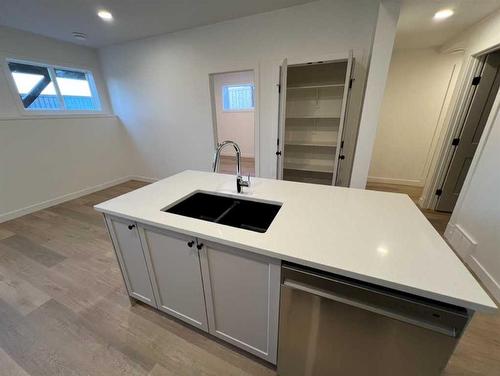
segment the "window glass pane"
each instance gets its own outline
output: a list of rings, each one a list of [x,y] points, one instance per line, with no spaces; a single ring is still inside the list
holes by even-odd
[[[98,99],[93,96],[89,79],[92,80],[91,74],[87,73],[62,69],[55,69],[56,78],[66,109],[71,110],[99,110],[100,105],[99,104]]]
[[[51,80],[48,69],[49,68],[33,65],[10,62],[8,65],[11,72],[19,94],[25,108],[31,110],[54,110],[61,109],[61,105],[56,93],[54,85]]]
[[[254,86],[251,84],[246,84],[242,85],[231,85],[223,86],[223,109],[226,111],[230,111],[253,110],[254,108],[254,94],[253,96]]]

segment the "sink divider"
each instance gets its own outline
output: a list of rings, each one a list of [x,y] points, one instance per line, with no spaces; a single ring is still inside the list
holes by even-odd
[[[235,207],[241,203],[238,201],[234,201],[233,204],[220,215],[215,219],[214,223],[219,223],[219,221]]]

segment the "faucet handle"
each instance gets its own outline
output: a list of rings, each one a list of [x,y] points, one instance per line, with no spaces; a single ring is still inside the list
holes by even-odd
[[[246,187],[250,187],[251,182],[250,179],[250,174],[248,174],[246,181],[244,177],[240,177],[240,185]]]
[[[249,174],[247,180],[240,175],[238,175],[236,180],[237,184],[237,192],[240,193],[241,193],[242,189],[242,187],[250,187],[250,176]]]

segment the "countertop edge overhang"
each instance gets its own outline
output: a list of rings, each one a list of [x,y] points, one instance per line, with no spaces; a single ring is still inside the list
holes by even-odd
[[[94,206],[97,211],[155,227],[242,249],[254,253],[314,268],[466,308],[474,311],[493,312],[497,309],[496,305],[475,279],[455,253],[440,236],[407,195],[338,187],[315,185],[259,178],[252,178],[252,186],[239,195],[236,191],[236,179],[234,175],[229,175],[187,170]],[[196,190],[257,200],[262,200],[282,203],[282,208],[267,231],[263,234],[160,211]]]

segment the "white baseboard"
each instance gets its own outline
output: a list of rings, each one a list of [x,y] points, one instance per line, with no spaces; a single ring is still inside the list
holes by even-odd
[[[466,261],[469,266],[491,294],[497,302],[500,302],[500,283],[498,283],[476,258],[474,255],[470,255]]]
[[[401,179],[382,177],[369,176],[368,178],[368,182],[376,183],[391,184],[405,185],[410,186],[423,187],[424,183],[420,180],[405,179]]]
[[[146,182],[154,182],[159,179],[156,179],[139,176],[125,176],[100,184],[60,196],[38,203],[8,212],[0,214],[0,223],[8,221],[34,212],[45,209],[49,207],[93,193],[125,182],[131,180],[138,180]]]
[[[444,234],[445,238],[453,249],[460,257],[462,261],[466,263],[495,299],[500,303],[500,285],[479,261],[474,254],[478,245],[474,238],[470,235],[458,224],[449,223]]]
[[[159,180],[160,179],[147,177],[141,176],[130,176],[128,177],[129,179],[127,180],[136,180],[149,183],[153,183]]]
[[[445,232],[444,236],[449,243],[456,252],[465,260],[466,260],[468,256],[474,253],[476,249],[478,244],[473,237],[466,232],[459,224],[448,223]]]

